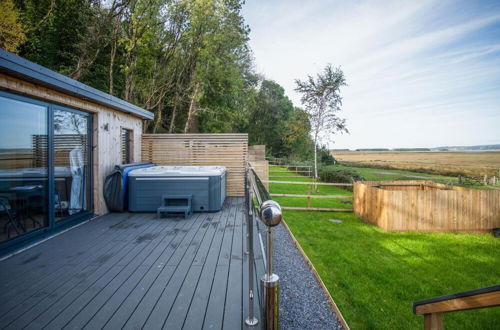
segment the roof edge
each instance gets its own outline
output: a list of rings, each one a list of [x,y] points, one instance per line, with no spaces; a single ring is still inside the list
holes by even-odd
[[[151,120],[155,117],[153,113],[116,97],[98,90],[33,62],[4,50],[0,48],[0,72],[20,77],[29,80],[34,81],[38,84],[82,99],[91,101],[125,113],[139,117],[143,119]]]

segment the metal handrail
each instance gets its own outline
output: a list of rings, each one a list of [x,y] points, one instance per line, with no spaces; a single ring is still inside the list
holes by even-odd
[[[254,253],[253,249],[253,225],[255,214],[267,227],[267,251],[264,251],[262,239],[259,232],[259,239],[265,263],[266,272],[261,279],[262,314],[264,319],[264,327],[267,329],[279,329],[279,277],[272,272],[272,232],[271,228],[276,225],[281,221],[281,206],[272,200],[269,193],[253,168],[247,167],[245,175],[245,192],[247,224],[247,235],[249,278],[249,316],[245,319],[245,324],[249,326],[254,326],[259,323],[254,314],[253,305],[254,294],[253,281]],[[257,205],[253,202],[257,200]]]
[[[254,274],[254,262],[253,239],[253,223],[255,211],[253,204],[253,198],[251,188],[251,184],[248,177],[247,170],[245,174],[245,201],[246,209],[247,239],[247,256],[248,254],[249,290],[248,296],[249,302],[249,312],[248,316],[245,320],[245,324],[248,326],[255,326],[258,324],[258,320],[255,316],[254,311],[254,306],[253,302],[254,296],[253,278]]]
[[[259,206],[264,202],[268,200],[271,200],[271,196],[253,168],[249,167],[248,171],[250,175],[249,182],[250,180],[251,187],[256,196]]]

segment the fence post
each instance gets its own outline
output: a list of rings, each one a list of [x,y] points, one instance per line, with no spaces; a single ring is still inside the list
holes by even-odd
[[[310,208],[311,206],[311,199],[310,194],[311,196],[311,186],[312,185],[308,184],[307,197],[307,208]]]

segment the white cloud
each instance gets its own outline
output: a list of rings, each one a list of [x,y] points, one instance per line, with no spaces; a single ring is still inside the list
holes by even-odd
[[[281,84],[295,104],[299,105],[300,97],[294,91],[294,80],[319,71],[328,63],[342,66],[350,86],[343,89],[344,102],[343,111],[352,134],[335,137],[337,148],[432,146],[446,144],[482,144],[497,140],[500,144],[500,134],[496,127],[500,122],[500,36],[483,38],[483,34],[489,27],[500,25],[500,10],[467,15],[467,8],[462,9],[463,15],[452,15],[461,4],[456,2],[426,1],[364,1],[360,2],[322,1],[301,2],[283,1],[248,4],[243,14],[251,28],[251,46],[254,51],[258,71]]]

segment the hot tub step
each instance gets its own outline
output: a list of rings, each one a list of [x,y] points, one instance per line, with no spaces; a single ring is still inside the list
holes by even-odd
[[[192,208],[192,195],[162,195],[162,205],[157,210],[157,219],[161,218],[162,213],[184,213],[184,217],[186,218],[191,215],[193,211]]]

